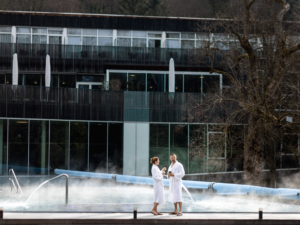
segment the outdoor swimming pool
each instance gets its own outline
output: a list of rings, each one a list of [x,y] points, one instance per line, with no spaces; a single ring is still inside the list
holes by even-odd
[[[70,179],[69,194],[69,203],[65,205],[65,190],[64,179],[61,179],[45,185],[38,190],[26,204],[25,203],[29,196],[39,184],[34,184],[29,187],[23,187],[24,194],[21,196],[10,191],[10,186],[5,187],[0,197],[0,207],[3,207],[5,212],[132,212],[136,206],[139,212],[150,212],[152,207],[153,195],[153,190],[151,186],[123,185],[115,185],[102,183],[100,179],[98,183],[88,179],[81,181]],[[285,203],[275,202],[271,199],[267,199],[259,200],[258,198],[254,199],[250,196],[219,196],[212,193],[196,191],[191,192],[193,201],[187,193],[183,191],[183,212],[257,212],[259,208],[263,208],[264,212],[300,212],[300,205],[289,204]],[[158,209],[163,212],[173,211],[173,205],[168,202],[168,187],[165,191],[166,205],[160,205]]]

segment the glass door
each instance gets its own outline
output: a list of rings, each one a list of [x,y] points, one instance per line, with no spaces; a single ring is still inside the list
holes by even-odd
[[[102,82],[77,82],[76,84],[76,88],[81,89],[85,89],[98,90],[102,90],[103,84]]]

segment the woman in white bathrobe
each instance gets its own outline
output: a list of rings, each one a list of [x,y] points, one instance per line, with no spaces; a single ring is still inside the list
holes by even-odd
[[[165,202],[164,195],[163,176],[165,174],[166,168],[164,167],[161,171],[158,166],[160,162],[158,157],[152,157],[150,163],[154,164],[153,165],[151,170],[152,176],[152,177],[154,180],[154,185],[153,183],[154,191],[154,206],[151,212],[152,214],[157,215],[163,215],[157,211],[157,206],[160,204],[164,204]]]

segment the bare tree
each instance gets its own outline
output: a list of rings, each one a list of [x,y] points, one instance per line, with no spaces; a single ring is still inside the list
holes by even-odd
[[[201,48],[198,53],[199,61],[209,67],[211,73],[221,74],[227,84],[222,92],[207,94],[202,101],[195,103],[192,107],[197,109],[197,115],[189,113],[190,117],[196,117],[203,121],[210,121],[213,117],[215,122],[224,124],[223,130],[226,136],[230,135],[229,128],[238,123],[247,124],[247,130],[239,133],[246,133],[243,154],[244,183],[250,183],[256,185],[262,185],[261,170],[266,166],[270,171],[270,186],[275,187],[276,159],[286,151],[292,153],[296,159],[298,155],[298,151],[295,147],[283,142],[287,134],[298,135],[299,101],[299,92],[298,51],[300,50],[298,24],[283,21],[290,8],[289,4],[284,0],[244,0],[242,1],[231,1],[224,13],[218,13],[218,20],[212,21],[201,28],[212,34],[207,38],[203,38],[200,44]],[[217,110],[220,116],[214,116]]]

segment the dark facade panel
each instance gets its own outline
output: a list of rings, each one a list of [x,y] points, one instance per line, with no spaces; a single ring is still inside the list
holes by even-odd
[[[175,18],[144,17],[115,16],[74,14],[37,13],[5,12],[0,12],[0,25],[23,26],[31,26],[54,27],[86,28],[111,29],[140,30],[167,31],[190,32],[196,32],[202,23],[206,23],[208,20],[187,19]]]

